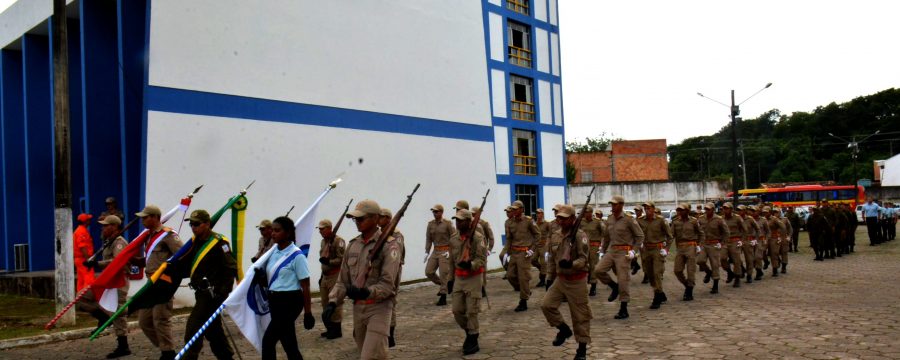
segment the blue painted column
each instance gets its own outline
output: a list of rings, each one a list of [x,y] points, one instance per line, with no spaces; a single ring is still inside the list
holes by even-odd
[[[22,52],[14,50],[1,50],[0,55],[0,112],[0,157],[2,157],[2,167],[0,173],[0,203],[3,209],[0,225],[4,228],[0,232],[2,239],[2,264],[5,270],[14,270],[13,244],[28,243],[25,206],[26,200],[24,189],[26,184],[25,177],[24,107],[22,67]]]
[[[22,45],[24,82],[23,80],[25,131],[26,148],[25,152],[26,184],[25,189],[27,201],[26,207],[28,232],[30,240],[30,271],[50,270],[54,268],[54,243],[55,233],[53,162],[54,151],[53,140],[52,91],[52,79],[49,38],[45,36],[26,34],[23,38]]]
[[[118,203],[127,217],[141,209],[141,179],[143,151],[142,142],[145,77],[144,70],[147,59],[146,26],[148,9],[146,0],[118,0],[118,39],[119,75],[120,118],[120,138],[122,154],[122,170],[123,195]],[[131,236],[137,236],[138,226],[131,231]]]

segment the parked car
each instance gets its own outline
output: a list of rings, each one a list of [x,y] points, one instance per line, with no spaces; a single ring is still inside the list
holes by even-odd
[[[794,212],[799,216],[800,222],[800,229],[802,230],[806,230],[806,225],[810,212],[808,208],[809,207],[796,207],[795,209],[794,207]]]
[[[862,212],[863,206],[861,205],[857,205],[855,212],[856,214],[857,222],[860,223],[865,223],[865,219],[864,217],[863,210]]]

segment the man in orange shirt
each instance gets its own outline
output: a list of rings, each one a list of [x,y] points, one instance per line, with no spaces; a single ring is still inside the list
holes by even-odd
[[[88,229],[93,215],[82,213],[77,218],[79,225],[75,230],[73,236],[73,241],[74,261],[76,269],[77,279],[77,292],[94,282],[94,273],[92,268],[85,266],[85,262],[94,252],[92,239]]]

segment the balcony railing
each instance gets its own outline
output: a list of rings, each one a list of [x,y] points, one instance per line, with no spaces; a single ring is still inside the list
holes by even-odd
[[[507,0],[506,4],[508,9],[525,15],[529,14],[528,0]]]
[[[508,48],[508,59],[511,64],[528,68],[532,68],[532,55],[529,50],[510,45]]]
[[[535,156],[519,155],[513,155],[515,161],[514,166],[514,174],[519,175],[537,175],[537,160]]]
[[[533,103],[511,100],[511,110],[512,118],[516,120],[530,121],[534,122],[535,118],[534,104]]]

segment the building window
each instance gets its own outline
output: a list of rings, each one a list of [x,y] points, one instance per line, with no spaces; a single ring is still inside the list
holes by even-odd
[[[514,75],[510,75],[511,113],[511,117],[516,120],[531,121],[535,121],[535,115],[533,97],[533,82],[531,79]]]
[[[506,5],[507,9],[520,13],[524,15],[529,15],[529,0],[507,0]]]
[[[537,175],[537,159],[535,145],[535,132],[525,130],[513,129],[513,154],[515,162],[514,165],[514,174],[521,175]]]
[[[508,60],[511,64],[528,68],[532,68],[532,57],[530,45],[530,29],[528,26],[512,21],[508,21]]]
[[[522,201],[524,205],[524,209],[523,213],[533,217],[538,207],[538,187],[535,185],[517,185],[515,187],[515,196],[516,200]]]
[[[580,182],[584,183],[593,182],[593,174],[592,170],[583,170],[582,169],[581,174]]]

